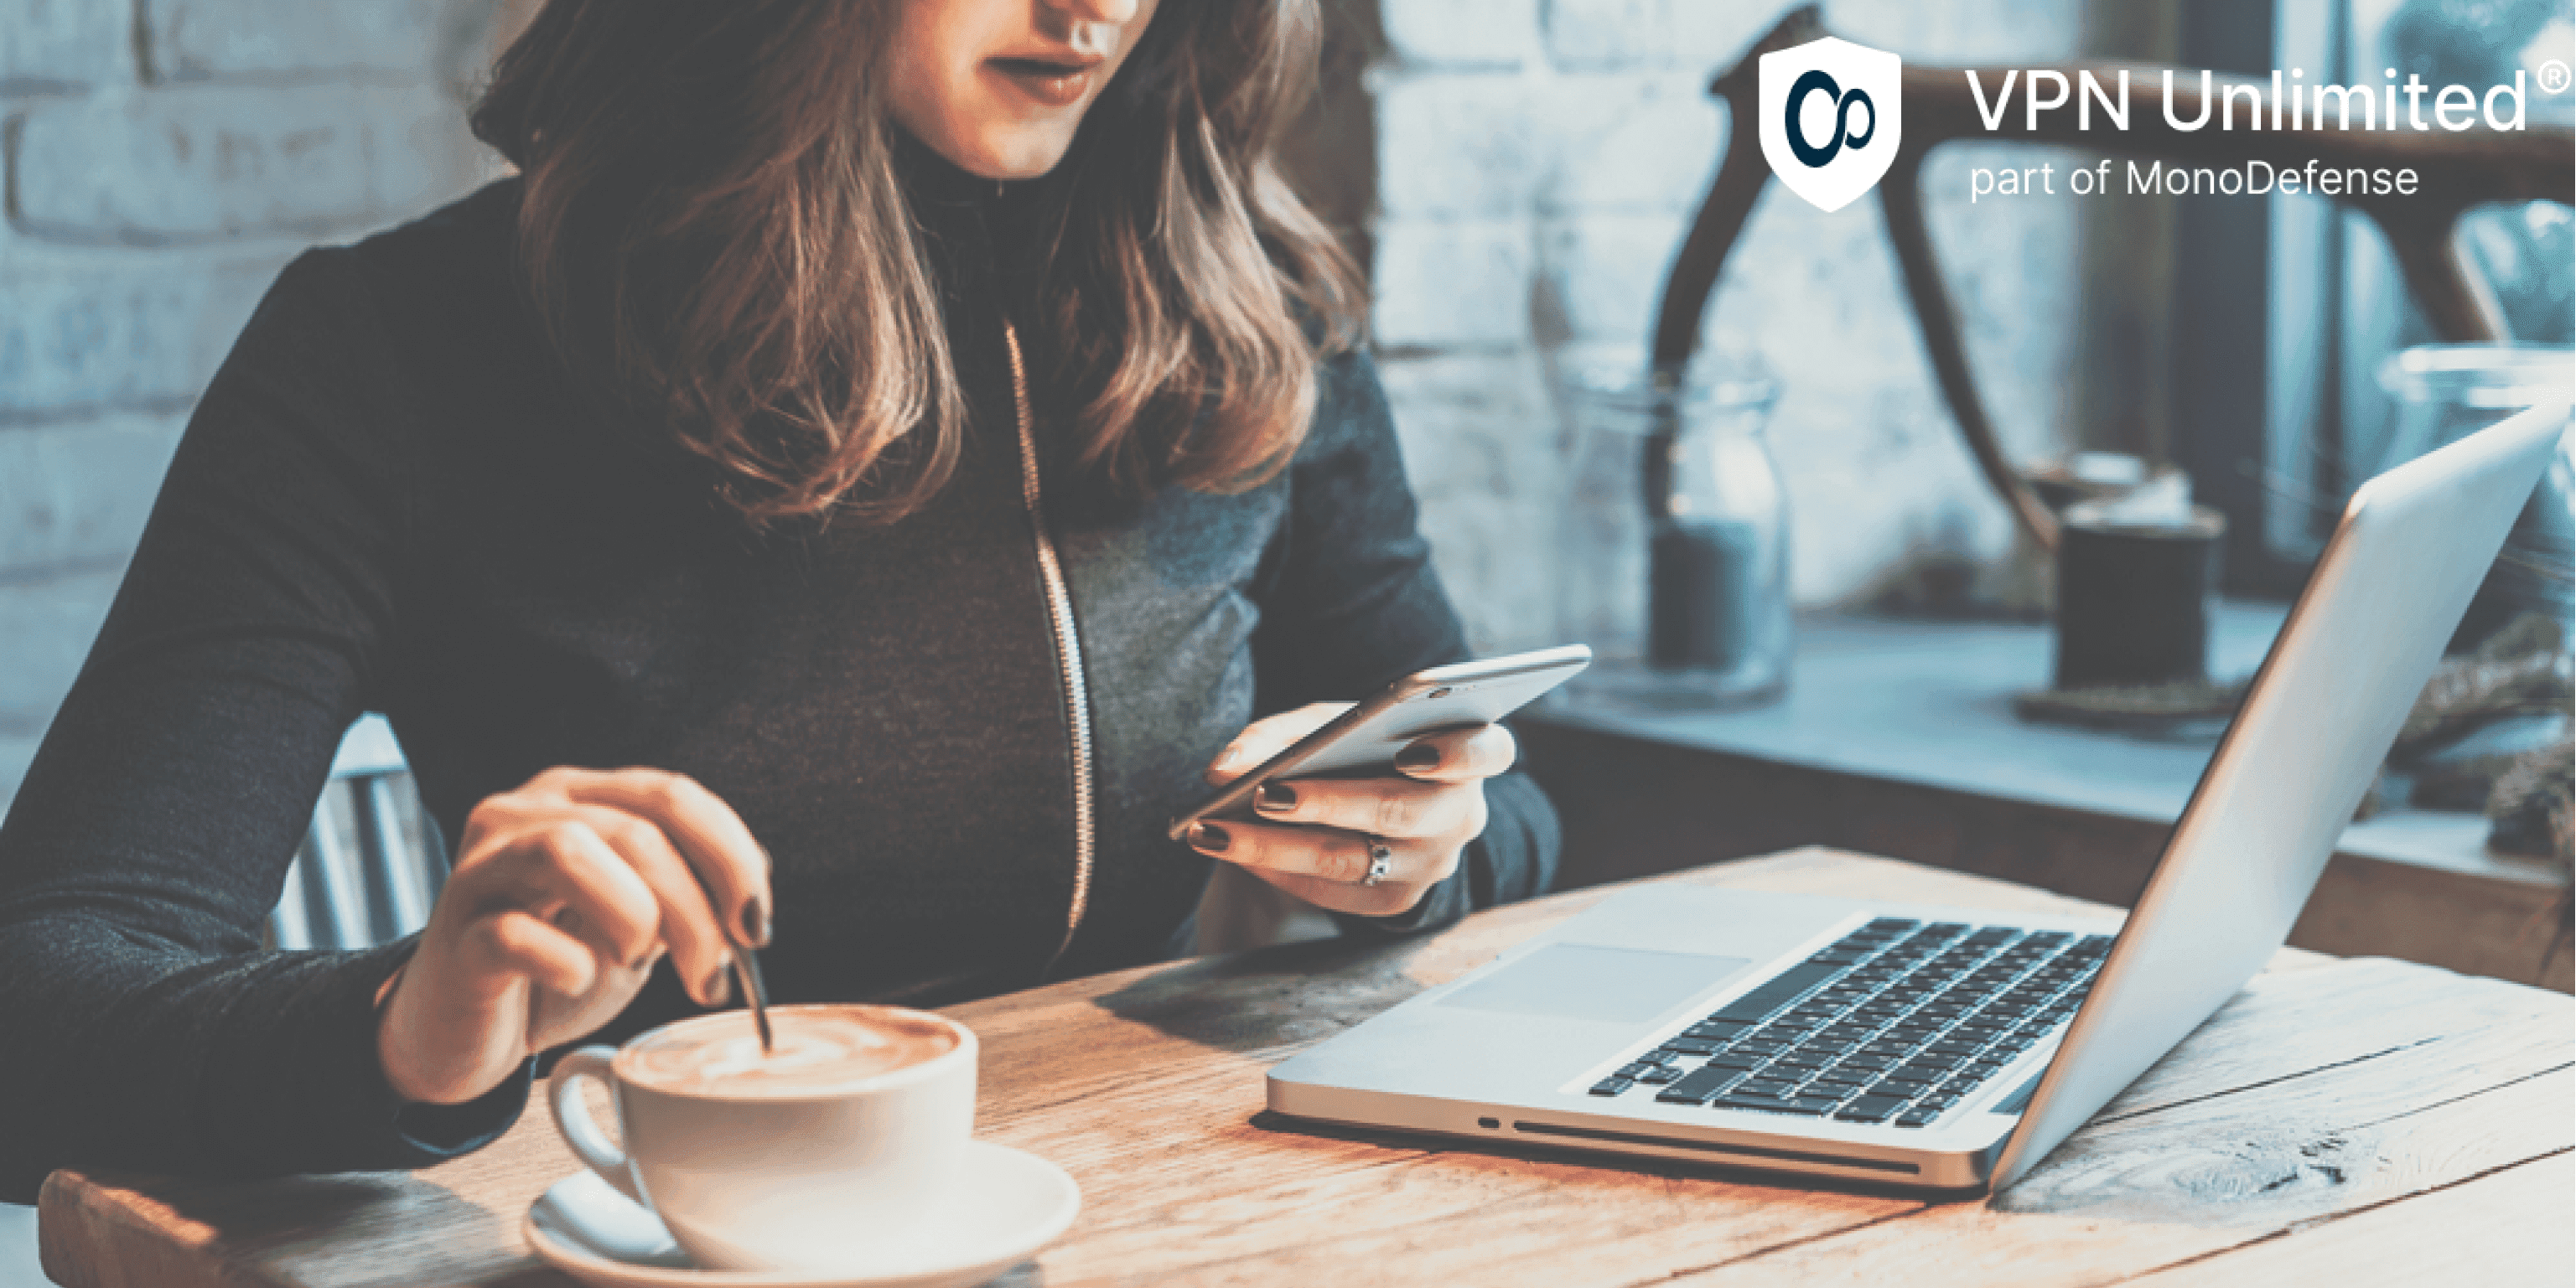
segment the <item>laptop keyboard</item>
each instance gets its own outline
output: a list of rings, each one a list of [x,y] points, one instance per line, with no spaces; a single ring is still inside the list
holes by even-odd
[[[1594,1097],[1651,1093],[1655,1101],[1919,1128],[1930,1124],[2069,1019],[2111,947],[2112,937],[1881,917],[1710,1014],[1589,1089]]]

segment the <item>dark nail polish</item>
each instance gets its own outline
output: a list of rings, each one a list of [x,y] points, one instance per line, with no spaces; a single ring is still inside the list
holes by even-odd
[[[1437,748],[1427,743],[1416,743],[1407,747],[1396,757],[1395,764],[1398,769],[1408,771],[1418,771],[1432,769],[1438,765],[1441,757]]]
[[[1286,811],[1296,807],[1299,797],[1297,790],[1289,784],[1278,782],[1263,783],[1256,793],[1257,808],[1274,811]]]
[[[718,963],[702,983],[700,991],[706,1004],[711,1007],[721,1007],[729,1004],[733,997],[732,958],[728,955],[719,959]]]
[[[747,944],[753,947],[767,947],[771,938],[771,925],[765,898],[755,897],[744,904],[740,917],[742,930]]]
[[[1190,836],[1192,846],[1208,853],[1220,853],[1226,850],[1230,844],[1231,838],[1226,829],[1214,824],[1200,823],[1193,826]]]

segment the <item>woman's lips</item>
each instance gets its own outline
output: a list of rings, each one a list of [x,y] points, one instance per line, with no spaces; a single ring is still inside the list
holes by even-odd
[[[1072,106],[1082,101],[1089,89],[1097,62],[1086,64],[1060,63],[1035,59],[995,58],[986,65],[999,73],[1006,82],[1040,104],[1059,108]]]

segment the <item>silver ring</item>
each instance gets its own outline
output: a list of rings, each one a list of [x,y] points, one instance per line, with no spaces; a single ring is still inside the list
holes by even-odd
[[[1392,850],[1383,841],[1372,838],[1369,845],[1370,866],[1357,883],[1362,886],[1375,886],[1388,876],[1391,870]]]

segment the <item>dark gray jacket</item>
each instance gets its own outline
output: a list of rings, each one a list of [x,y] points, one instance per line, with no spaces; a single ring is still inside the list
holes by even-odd
[[[975,425],[957,477],[927,508],[888,528],[842,524],[754,540],[720,514],[693,459],[602,430],[579,410],[512,288],[513,181],[354,247],[312,251],[286,268],[196,410],[102,635],[49,732],[0,837],[0,1198],[25,1201],[54,1166],[255,1174],[424,1165],[490,1140],[524,1105],[526,1074],[472,1105],[439,1110],[398,1104],[375,1063],[373,996],[410,944],[361,953],[259,953],[259,935],[346,725],[371,708],[392,720],[434,819],[452,839],[475,803],[554,765],[655,765],[691,775],[731,804],[775,856],[776,946],[763,956],[777,1001],[885,999],[932,1005],[1033,985],[1064,938],[1074,883],[1073,749],[1031,528],[1022,505],[994,252],[1014,250],[1009,197],[914,157],[913,180]],[[1249,719],[1314,700],[1358,698],[1400,673],[1465,656],[1459,626],[1430,566],[1371,361],[1351,353],[1329,361],[1312,433],[1285,474],[1240,496],[1166,491],[1123,502],[1041,449],[1048,513],[1078,620],[1096,748],[1097,855],[1087,911],[1054,976],[1100,971],[1166,956],[1200,893],[1210,861],[1162,837],[1163,821],[1201,792],[1201,767]],[[1555,858],[1555,819],[1540,792],[1516,774],[1488,784],[1492,823],[1407,927],[1543,891]],[[691,1011],[665,965],[608,1039]],[[1036,388],[1040,442],[1054,404]]]

